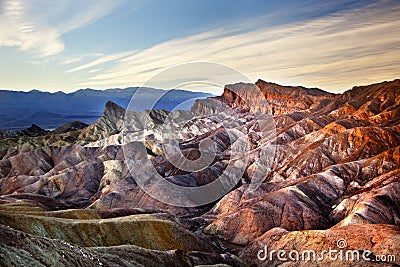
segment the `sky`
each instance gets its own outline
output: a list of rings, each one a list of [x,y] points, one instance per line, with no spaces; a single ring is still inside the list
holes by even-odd
[[[332,92],[342,92],[356,85],[363,85],[400,78],[400,1],[385,0],[381,1],[321,1],[307,0],[303,1],[227,0],[214,1],[174,0],[138,0],[134,1],[124,0],[59,0],[0,0],[0,89],[28,91],[34,89],[52,92],[60,91],[71,92],[83,88],[107,89],[141,86],[166,69],[190,62],[213,62],[238,71],[254,83],[259,79],[285,85],[301,85],[307,87],[316,87]],[[202,81],[212,80],[214,72],[200,67]],[[188,90],[217,92],[218,88],[192,86]]]

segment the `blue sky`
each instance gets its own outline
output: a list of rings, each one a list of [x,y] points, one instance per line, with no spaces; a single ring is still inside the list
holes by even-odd
[[[162,69],[187,62],[200,61],[211,61],[231,67],[239,71],[255,82],[258,78],[282,84],[316,87],[331,91],[341,92],[354,86],[399,78],[400,69],[400,1],[231,1],[131,1],[115,0],[50,1],[40,0],[12,1],[0,1],[0,88],[29,91],[34,88],[52,92],[61,90],[67,92],[89,87],[98,89],[119,87],[140,86]],[[212,80],[212,73],[207,74]]]

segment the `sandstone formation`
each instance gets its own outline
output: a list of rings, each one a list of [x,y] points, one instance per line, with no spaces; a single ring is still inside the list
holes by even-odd
[[[385,263],[386,258],[397,254],[399,250],[400,235],[400,228],[392,225],[370,224],[355,225],[324,230],[314,230],[289,232],[282,228],[274,228],[268,231],[245,247],[239,254],[249,264],[255,264],[259,266],[274,266],[282,264],[290,264],[300,266],[321,266],[325,265],[334,266],[374,266],[379,264],[386,266],[394,266],[400,262],[399,260],[391,260]],[[299,256],[294,252],[291,257],[287,254],[282,261],[275,255],[270,252],[274,250],[294,251],[299,252]],[[265,260],[259,260],[257,256],[258,251],[265,250],[265,245],[267,248],[267,256]],[[303,251],[311,251],[316,253],[309,256]],[[376,262],[381,255],[385,259],[380,263]],[[324,250],[328,251],[331,249],[332,253],[323,254]],[[260,253],[261,258],[265,257],[264,253]],[[302,261],[303,254],[306,260]]]
[[[6,266],[112,266],[152,266],[156,267],[161,266],[197,266],[218,263],[222,266],[245,266],[238,257],[228,253],[218,254],[213,254],[209,252],[188,252],[179,249],[163,251],[147,249],[132,245],[115,246],[107,247],[89,247],[83,248],[60,240],[45,238],[18,231],[6,226],[0,225],[0,262]]]

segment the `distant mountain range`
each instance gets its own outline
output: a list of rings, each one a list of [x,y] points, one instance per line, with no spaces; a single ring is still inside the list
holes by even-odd
[[[137,91],[138,87],[131,87],[123,89],[110,89],[104,90],[82,89],[72,93],[57,92],[53,93],[32,90],[28,92],[0,90],[0,103],[1,107],[0,114],[0,129],[5,130],[14,130],[27,128],[34,124],[46,129],[53,129],[71,121],[80,121],[90,124],[100,117],[107,101],[112,101],[125,108],[127,107],[132,96]],[[162,97],[153,108],[160,109],[171,110],[178,105],[188,100],[187,108],[190,108],[190,104],[196,99],[211,96],[211,94],[181,90],[172,90],[167,93],[163,90],[150,88],[141,88],[139,97],[142,103],[132,108],[136,111],[141,111],[149,107],[149,104]]]

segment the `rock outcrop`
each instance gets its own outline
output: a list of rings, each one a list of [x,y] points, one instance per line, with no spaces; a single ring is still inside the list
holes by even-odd
[[[248,264],[253,264],[259,266],[277,266],[286,264],[300,266],[320,266],[324,265],[335,266],[373,266],[377,265],[390,266],[394,266],[400,262],[397,255],[400,248],[400,228],[392,225],[370,224],[363,224],[356,226],[348,226],[323,230],[313,230],[289,232],[282,228],[274,228],[268,231],[245,247],[239,254]],[[287,254],[278,258],[277,251],[284,250]]]
[[[174,250],[163,251],[147,249],[132,245],[115,246],[107,247],[80,247],[61,240],[46,238],[28,234],[2,225],[0,225],[0,264],[4,266],[79,266],[152,266],[156,267],[161,266],[193,266],[217,264],[222,264],[219,266],[246,266],[238,257],[228,253],[214,254],[209,252]]]
[[[32,124],[31,126],[25,129],[19,130],[0,130],[0,140],[2,139],[16,137],[27,136],[31,137],[44,135],[48,133],[49,132],[36,125],[37,124]]]

